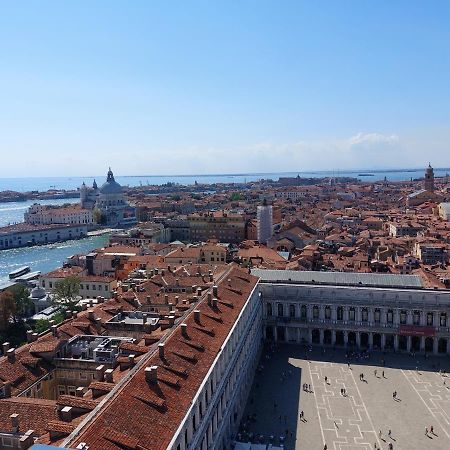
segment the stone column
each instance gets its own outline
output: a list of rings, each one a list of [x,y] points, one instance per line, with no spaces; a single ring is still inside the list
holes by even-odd
[[[312,305],[308,304],[307,307],[307,319],[309,322],[312,318]]]
[[[373,333],[370,332],[369,335],[369,349],[372,349],[373,347]]]
[[[399,325],[400,321],[400,313],[399,309],[395,309],[394,312],[394,317],[393,321],[395,326]]]
[[[371,324],[375,323],[374,322],[374,309],[373,307],[369,307],[368,310],[368,322]]]
[[[348,332],[346,331],[343,332],[344,336],[344,345],[347,346],[348,344]]]
[[[420,341],[420,351],[423,352],[425,351],[425,337],[423,336],[421,336]]]
[[[349,318],[349,307],[347,306],[343,306],[343,320],[346,322],[348,322]]]
[[[438,338],[434,337],[436,338],[433,338],[433,354],[438,354]]]
[[[331,319],[334,321],[338,320],[337,319],[337,307],[333,305],[332,307],[331,305]]]
[[[412,340],[411,336],[407,336],[407,351],[410,352],[411,350],[411,340]]]
[[[278,340],[277,326],[274,326],[274,341],[277,342]]]
[[[312,343],[312,330],[310,329],[308,329],[308,341],[311,346]]]
[[[396,333],[394,336],[394,347],[395,351],[398,351],[399,344],[398,340],[399,342],[398,336]]]
[[[413,311],[409,310],[407,312],[407,323],[408,325],[412,325],[413,323],[413,319],[412,312]]]
[[[420,318],[419,322],[420,326],[425,326],[426,322],[426,312],[423,310],[422,310],[418,313],[420,314]]]
[[[319,304],[319,318],[320,320],[324,320],[325,318],[325,306],[321,304],[320,306]]]
[[[439,326],[439,320],[438,311],[433,311],[433,326],[435,327]]]
[[[334,346],[336,343],[336,330],[333,329],[332,332],[332,345]]]
[[[322,329],[319,330],[320,336],[320,344],[323,345],[324,337],[324,330]]]
[[[297,343],[301,343],[301,331],[302,331],[300,327],[299,327],[295,330],[297,330]]]
[[[358,330],[356,333],[356,344],[357,348],[360,348],[361,342],[361,336],[360,336],[361,334]]]
[[[355,307],[355,321],[357,322],[361,322],[362,320],[362,308],[360,307]]]
[[[380,309],[381,321],[380,319],[381,324],[386,324],[387,322],[387,309],[383,307],[384,308],[380,308]]]
[[[383,350],[385,349],[386,341],[386,336],[383,332],[381,335],[381,349]]]

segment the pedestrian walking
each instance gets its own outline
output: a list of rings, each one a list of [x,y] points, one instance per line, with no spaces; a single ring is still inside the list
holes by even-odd
[[[377,375],[377,371],[375,368],[374,373],[375,378]]]
[[[327,379],[328,381],[327,376],[324,377],[325,383],[327,383]]]
[[[428,435],[428,428],[425,428],[425,435]]]
[[[339,428],[336,422],[334,420],[334,424],[337,429],[339,429]]]
[[[434,434],[434,430],[433,426],[430,426],[430,433],[433,434]]]
[[[383,369],[382,373],[382,377],[385,378],[385,373]]]
[[[389,437],[391,437],[391,429],[389,429],[388,434]]]
[[[379,438],[381,438],[382,434],[381,430],[379,430]]]

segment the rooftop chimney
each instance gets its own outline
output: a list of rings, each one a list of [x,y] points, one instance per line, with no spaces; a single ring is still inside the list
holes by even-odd
[[[9,342],[4,342],[2,346],[4,356],[5,354],[6,356],[6,353],[9,349]]]
[[[113,369],[108,369],[104,371],[105,381],[109,383],[113,383]]]
[[[175,296],[175,304],[176,306],[179,302],[179,296],[177,296],[179,295]]]
[[[148,383],[156,384],[157,382],[157,366],[149,366],[145,368],[145,378]]]
[[[32,330],[28,330],[26,334],[27,334],[27,341],[28,343],[33,342],[33,332]]]
[[[32,338],[33,342],[37,340],[39,335],[37,334],[39,333],[33,333],[32,336],[33,340]]]
[[[51,331],[53,336],[58,336],[58,330],[57,325],[52,325],[51,327]]]
[[[8,362],[13,363],[15,360],[15,348],[11,348],[5,353],[7,354]]]
[[[97,381],[103,381],[104,379],[105,366],[104,365],[100,365],[96,368],[95,373],[95,377]]]
[[[213,287],[213,296],[216,297],[218,296],[218,287],[219,286],[215,285]]]
[[[60,414],[62,421],[67,422],[71,422],[72,420],[72,407],[68,406],[65,406],[60,410]]]
[[[97,318],[96,320],[95,318],[95,322],[96,330],[99,334],[101,333],[102,325],[102,320],[101,318]]]
[[[65,318],[68,319],[72,318],[72,311],[68,310],[65,313]]]
[[[76,397],[83,397],[84,393],[84,388],[80,386],[76,390]]]
[[[217,298],[213,298],[212,302],[212,306],[213,308],[217,308],[217,304],[218,302]]]
[[[161,360],[164,360],[165,356],[165,351],[164,353],[165,348],[165,344],[164,343],[160,343],[159,345],[158,343],[159,356]]]
[[[200,322],[200,314],[201,314],[199,310],[194,310],[194,319],[197,324],[201,323]]]
[[[202,291],[201,287],[198,287],[197,290],[197,296],[200,297],[202,293]]]
[[[77,318],[78,312],[74,310],[73,312],[72,310],[72,316],[75,318]]]
[[[88,319],[92,321],[95,319],[95,314],[94,310],[89,310],[88,313]]]
[[[168,304],[169,302],[169,298],[168,294],[165,294],[164,297],[165,304]]]
[[[19,415],[15,413],[14,413],[10,415],[12,430],[13,428],[13,433],[18,433],[19,431]]]
[[[145,325],[147,323],[147,319],[148,317],[146,313],[145,312],[142,316],[142,324]]]
[[[133,367],[135,364],[135,354],[130,354],[129,356],[128,354],[128,358],[130,366]]]
[[[150,304],[151,302],[151,296],[149,295],[147,295],[146,298],[147,303]]]
[[[181,332],[183,337],[188,338],[188,331],[187,333],[188,325],[186,323],[182,323],[181,326]]]
[[[212,304],[212,293],[210,292],[208,292],[207,297],[207,302],[210,307]]]

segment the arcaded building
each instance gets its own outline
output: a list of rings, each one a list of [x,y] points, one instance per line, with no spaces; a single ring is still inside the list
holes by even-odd
[[[265,339],[282,342],[353,348],[354,349],[371,349],[450,354],[450,292],[423,289],[420,277],[411,275],[317,272],[263,270],[255,269],[251,274],[260,277],[258,287],[264,306]]]

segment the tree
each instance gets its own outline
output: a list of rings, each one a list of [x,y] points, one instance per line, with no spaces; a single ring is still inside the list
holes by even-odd
[[[15,310],[14,321],[17,321],[17,316],[22,317],[26,316],[33,306],[33,303],[29,296],[29,292],[27,288],[21,284],[17,284],[10,288],[10,292],[12,293],[14,300],[15,306]]]
[[[56,283],[53,292],[53,302],[70,310],[74,309],[75,306],[78,300],[79,292],[81,287],[79,278],[75,276],[70,276],[61,281]]]
[[[232,201],[237,201],[242,200],[242,197],[240,193],[236,192],[235,192],[231,194],[230,199]]]
[[[14,297],[11,291],[7,290],[0,293],[0,330],[5,330],[9,324],[10,318],[16,314],[16,310],[15,306]]]
[[[96,224],[100,224],[102,225],[106,224],[106,217],[99,208],[94,208],[93,213],[93,219]]]

